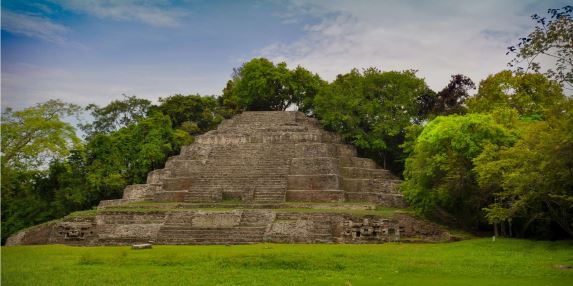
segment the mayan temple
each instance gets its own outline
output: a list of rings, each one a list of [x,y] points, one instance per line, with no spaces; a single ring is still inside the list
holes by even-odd
[[[404,209],[405,204],[398,188],[400,181],[387,170],[382,169],[372,160],[358,157],[355,147],[345,144],[336,134],[323,130],[315,119],[309,118],[299,112],[245,112],[221,123],[217,129],[199,136],[193,144],[183,147],[179,155],[169,158],[164,168],[150,172],[146,184],[127,186],[122,199],[102,201],[97,209],[76,213],[57,221],[50,222],[21,231],[8,239],[7,245],[30,244],[121,245],[139,243],[172,244],[234,244],[267,242],[288,243],[378,243],[392,241],[440,241],[449,239],[449,233],[437,225],[416,218]]]

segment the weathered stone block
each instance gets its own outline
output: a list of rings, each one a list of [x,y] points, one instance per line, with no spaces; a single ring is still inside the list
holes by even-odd
[[[345,197],[343,191],[339,190],[286,190],[286,201],[313,202],[339,202],[344,201]]]
[[[171,170],[167,169],[160,169],[149,172],[147,178],[147,184],[158,184],[162,183],[162,179],[169,177],[171,174]]]
[[[357,151],[355,147],[350,145],[340,144],[335,144],[336,148],[338,157],[356,157],[357,155]]]
[[[46,244],[50,242],[51,235],[56,222],[48,222],[33,227],[22,230],[13,235],[8,238],[6,242],[6,246],[25,245]]]
[[[201,172],[201,171],[205,166],[205,161],[201,160],[172,160],[167,162],[166,168],[170,168],[172,177],[190,177],[197,174]]]
[[[390,193],[395,192],[396,188],[393,184],[385,180],[373,179],[362,179],[344,178],[342,183],[342,187],[345,191],[352,192],[371,192]]]
[[[135,185],[130,185],[125,188],[123,194],[123,199],[128,200],[142,200],[150,196],[154,193],[156,189],[155,186],[148,184],[139,184]]]
[[[264,239],[266,242],[281,243],[313,243],[313,232],[314,224],[312,220],[282,220],[280,221],[276,221],[272,223],[270,228],[266,231],[264,235]]]
[[[152,245],[147,243],[142,243],[144,244],[136,244],[132,245],[132,249],[136,250],[145,249],[151,249],[152,247]]]
[[[172,178],[165,178],[162,180],[163,184],[163,190],[168,191],[177,191],[188,190],[191,188],[192,182],[192,178],[188,177],[176,177]]]
[[[335,157],[337,153],[337,149],[334,144],[322,143],[300,143],[295,145],[295,158],[319,157]]]
[[[186,196],[188,193],[188,191],[159,191],[161,192],[156,192],[153,199],[154,201],[163,202],[181,202],[185,201]]]
[[[372,179],[391,180],[395,180],[396,178],[389,170],[381,169],[358,168],[356,167],[340,167],[340,173],[342,177],[353,179]]]
[[[289,175],[287,189],[290,190],[333,190],[340,189],[340,176],[336,174],[329,174],[325,175]]]
[[[238,226],[240,224],[242,213],[241,211],[232,211],[230,212],[200,212],[196,213],[192,220],[192,226],[196,228],[226,228]]]
[[[181,149],[180,155],[181,159],[192,160],[197,160],[202,161],[207,159],[211,151],[211,146],[206,146],[198,144],[193,144],[191,145],[183,146]]]
[[[337,158],[329,157],[308,157],[304,158],[293,158],[291,162],[290,169],[290,175],[302,175],[315,174],[319,175],[326,174],[330,174],[339,175],[339,161]]]
[[[403,208],[407,206],[402,194],[398,193],[388,193],[366,192],[345,192],[345,200],[353,202],[369,202],[377,204],[378,206],[396,208]]]
[[[340,158],[341,162],[341,166],[344,167],[354,167],[363,168],[376,169],[376,163],[372,160],[367,158],[353,157],[342,157]]]

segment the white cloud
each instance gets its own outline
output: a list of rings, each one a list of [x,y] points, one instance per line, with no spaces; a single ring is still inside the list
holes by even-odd
[[[292,2],[288,10],[281,17],[288,23],[298,22],[297,15],[314,17],[317,22],[304,27],[305,35],[293,42],[276,42],[258,51],[256,55],[278,60],[283,60],[292,65],[301,65],[329,80],[334,79],[337,74],[348,72],[352,68],[378,67],[384,70],[396,70],[417,69],[420,76],[424,77],[431,88],[438,90],[446,85],[452,74],[463,73],[478,82],[488,75],[505,69],[510,58],[505,55],[507,46],[511,45],[518,37],[526,35],[532,27],[529,14],[543,12],[548,6],[538,11],[531,11],[534,1],[434,1],[430,4],[424,1],[311,1],[297,0]]]
[[[188,13],[172,7],[171,8],[169,1],[124,0],[86,0],[82,1],[68,0],[55,0],[56,3],[67,9],[96,16],[103,19],[108,19],[120,21],[137,21],[154,26],[163,27],[174,27],[179,26],[179,21]]]
[[[2,11],[2,29],[11,33],[20,34],[60,44],[66,43],[66,39],[64,36],[69,30],[68,28],[62,25],[55,23],[48,19],[37,15],[17,13],[4,9]]]
[[[9,107],[16,109],[21,109],[49,99],[60,99],[64,101],[84,106],[91,103],[105,105],[115,99],[122,99],[122,94],[131,95],[148,99],[154,102],[160,97],[165,97],[176,94],[192,94],[199,93],[203,95],[219,94],[228,76],[228,72],[200,72],[187,65],[182,67],[149,65],[141,64],[118,69],[114,67],[78,70],[72,70],[61,67],[45,67],[27,63],[18,63],[2,68],[1,98],[2,108]]]

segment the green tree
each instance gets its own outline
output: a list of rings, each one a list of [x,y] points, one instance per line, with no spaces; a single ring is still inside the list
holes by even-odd
[[[547,79],[544,75],[535,73],[521,73],[515,74],[510,71],[504,71],[490,76],[481,82],[479,88],[477,95],[467,100],[467,104],[470,112],[489,112],[498,108],[509,107],[517,110],[520,115],[525,117],[538,116],[542,116],[545,110],[558,103],[563,100],[563,94],[561,86],[555,82]]]
[[[516,68],[517,72],[529,71],[540,72],[544,70],[547,77],[560,83],[565,88],[573,90],[573,6],[568,5],[560,9],[548,9],[548,16],[544,17],[535,14],[531,17],[536,23],[534,30],[525,37],[521,38],[518,44],[513,46],[508,47],[508,54],[515,54],[515,58],[508,65]],[[552,66],[543,67],[542,63],[552,63]],[[525,62],[525,68],[522,66]]]
[[[147,174],[150,170],[161,168],[164,164],[168,156],[176,154],[182,145],[189,143],[190,135],[182,130],[173,129],[169,116],[154,111],[149,117],[141,119],[135,124],[120,129],[109,134],[97,134],[90,139],[86,147],[87,172],[86,177],[88,185],[98,194],[98,199],[119,197],[123,189],[126,185],[145,182]]]
[[[131,125],[136,123],[140,119],[146,116],[151,104],[149,100],[138,98],[135,96],[129,96],[123,95],[124,99],[122,100],[115,100],[103,107],[100,107],[92,103],[85,108],[89,111],[93,118],[93,122],[81,126],[82,130],[90,136],[96,133],[109,133]]]
[[[531,226],[541,226],[545,227],[551,222],[555,222],[568,236],[573,237],[573,131],[573,101],[570,100],[553,108],[546,121],[522,122],[520,126],[521,139],[512,147],[503,147],[492,145],[486,147],[483,153],[474,159],[477,180],[481,188],[495,193],[495,201],[484,209],[489,222],[494,224],[507,223],[520,226],[519,234],[524,237]]]
[[[490,144],[497,146],[511,146],[517,139],[515,134],[496,120],[495,116],[484,114],[469,114],[464,116],[453,115],[445,117],[440,116],[428,123],[416,140],[412,151],[406,162],[406,167],[404,173],[405,181],[402,186],[405,197],[413,208],[420,213],[449,222],[472,227],[477,225],[481,218],[481,210],[490,203],[491,193],[483,192],[478,186],[473,169],[474,165],[473,159],[480,155],[483,149]]]
[[[181,129],[191,134],[200,134],[215,128],[223,119],[225,112],[218,104],[217,99],[211,96],[190,95],[186,96],[182,95],[177,95],[164,98],[159,98],[160,105],[153,108],[158,110],[162,113],[169,116],[172,122],[173,127]]]
[[[421,107],[418,99],[423,95],[428,94],[429,89],[423,79],[416,77],[414,72],[410,71],[398,72],[382,72],[374,68],[363,70],[363,74],[355,69],[347,74],[338,76],[336,80],[318,94],[314,101],[314,111],[316,116],[325,127],[336,132],[371,156],[381,161],[385,168],[390,168],[400,172],[402,151],[399,146],[404,142],[405,129],[418,119]]]
[[[270,61],[264,58],[256,58],[245,63],[239,68],[234,70],[233,78],[228,82],[221,98],[222,105],[236,112],[247,110],[251,111],[272,110],[282,111],[293,105],[297,105],[300,110],[308,113],[312,108],[311,104],[314,97],[324,84],[318,75],[311,73],[300,66],[293,70],[289,70],[284,62],[275,65]]]
[[[7,108],[2,114],[2,121],[1,125],[2,137],[2,163],[3,167],[30,169],[44,163],[50,158],[59,158],[67,156],[71,148],[80,142],[75,133],[75,128],[69,123],[62,121],[63,117],[77,115],[80,109],[78,106],[57,100],[51,100],[32,107],[17,111]]]
[[[1,129],[2,133],[1,176],[1,193],[2,243],[11,234],[18,230],[53,218],[49,203],[45,198],[49,196],[39,191],[38,182],[44,178],[47,172],[45,168],[51,160],[59,160],[70,154],[72,148],[80,146],[73,125],[63,121],[64,117],[77,115],[80,109],[78,106],[66,103],[59,100],[51,100],[19,111],[7,109],[2,113]]]

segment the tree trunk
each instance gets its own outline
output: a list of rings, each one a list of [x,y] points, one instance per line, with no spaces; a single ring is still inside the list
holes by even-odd
[[[535,215],[527,221],[525,225],[523,227],[521,231],[521,237],[525,237],[525,233],[528,228],[529,228],[530,224],[534,222],[538,217],[540,215],[536,214],[538,215]]]
[[[494,223],[494,237],[498,237],[499,233],[498,235],[498,228],[497,223]]]

